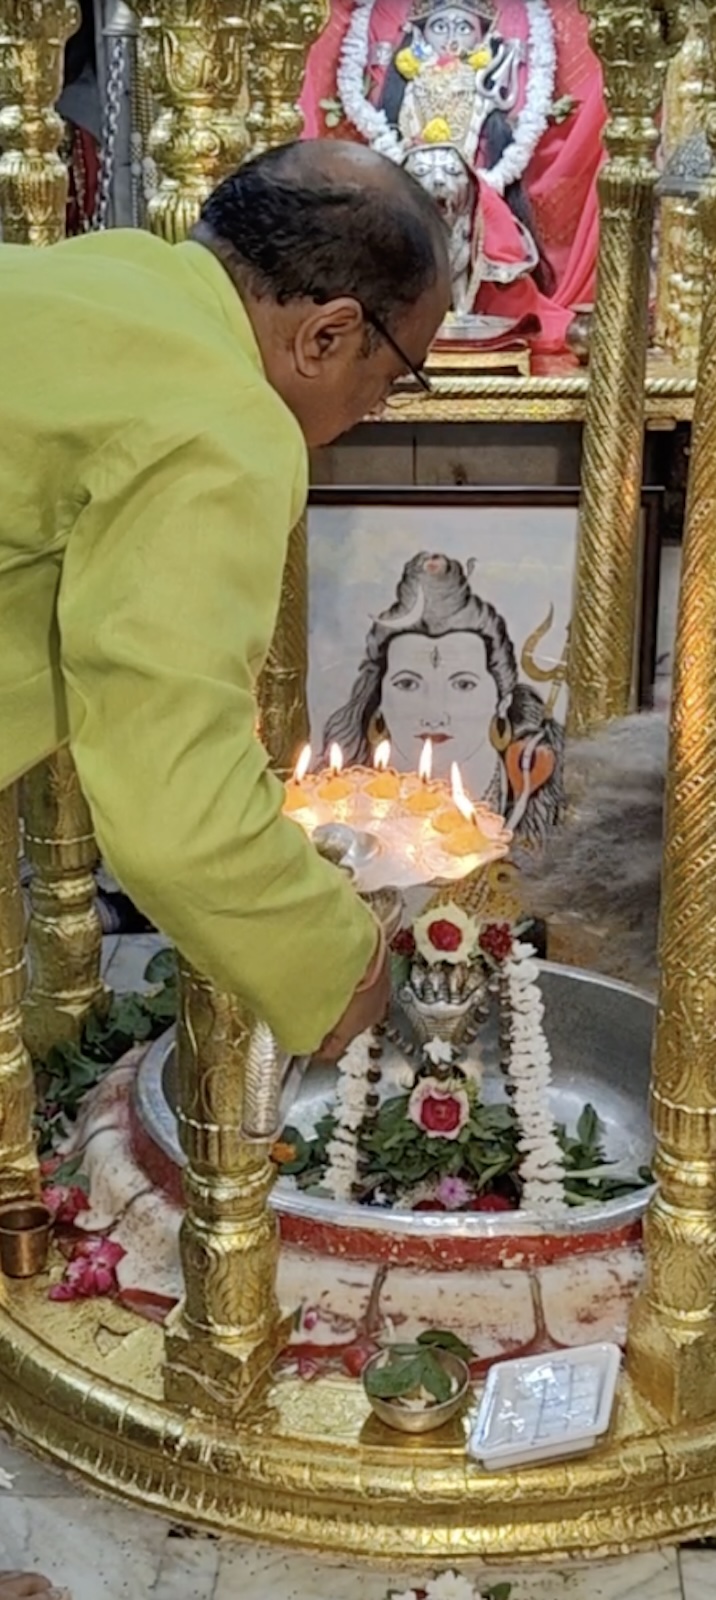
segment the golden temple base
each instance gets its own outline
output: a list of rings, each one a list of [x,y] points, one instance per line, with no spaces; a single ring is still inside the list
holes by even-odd
[[[467,1463],[459,1421],[431,1439],[401,1439],[371,1418],[359,1384],[336,1377],[309,1383],[283,1378],[233,1423],[184,1414],[164,1401],[162,1391],[163,1331],[107,1300],[56,1305],[47,1300],[48,1278],[23,1285],[6,1285],[0,1295],[0,1422],[34,1451],[83,1477],[95,1489],[203,1529],[367,1559],[375,1564],[408,1559],[432,1566],[475,1558],[525,1560],[612,1555],[645,1546],[709,1534],[716,1529],[716,1423],[669,1429],[623,1381],[614,1433],[605,1445],[581,1460],[493,1476]]]

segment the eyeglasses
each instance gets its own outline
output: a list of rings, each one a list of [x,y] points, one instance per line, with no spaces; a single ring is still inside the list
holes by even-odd
[[[409,373],[415,380],[423,391],[427,393],[432,393],[432,384],[427,374],[413,363],[386,327],[382,320],[362,306],[361,307],[365,320],[393,350]]]

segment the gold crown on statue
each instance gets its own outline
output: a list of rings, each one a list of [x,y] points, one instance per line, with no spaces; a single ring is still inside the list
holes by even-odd
[[[494,23],[497,13],[497,0],[414,0],[405,25],[424,24],[441,11],[452,9],[460,9],[472,17],[478,18],[490,24]]]

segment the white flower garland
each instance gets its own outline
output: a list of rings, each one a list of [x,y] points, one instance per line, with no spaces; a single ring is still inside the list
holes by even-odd
[[[519,1149],[522,1155],[520,1174],[524,1184],[521,1209],[545,1215],[554,1215],[564,1210],[564,1160],[549,1107],[549,1091],[551,1083],[551,1055],[542,1024],[544,1007],[538,984],[539,971],[534,959],[534,947],[515,941],[511,958],[505,962],[504,968],[511,1011],[512,1033],[508,1074],[514,1089],[514,1108],[520,1128]]]
[[[509,185],[521,179],[547,127],[554,96],[557,65],[556,41],[548,0],[525,0],[528,20],[528,78],[525,104],[517,120],[512,141],[499,161],[491,169],[479,169],[478,176],[501,195]],[[364,81],[370,55],[369,42],[371,20],[376,0],[355,0],[354,10],[342,47],[337,77],[337,87],[347,117],[368,144],[398,164],[402,163],[406,147],[398,132],[391,126],[384,110],[374,107],[364,95]]]
[[[339,1064],[335,1106],[336,1127],[327,1147],[328,1161],[324,1182],[336,1200],[350,1200],[356,1183],[358,1166],[358,1134],[365,1115],[368,1086],[368,1069],[369,1065],[368,1044],[371,1035],[365,1034],[353,1041]]]

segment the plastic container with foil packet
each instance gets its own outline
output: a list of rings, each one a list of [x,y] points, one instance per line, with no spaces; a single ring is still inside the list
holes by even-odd
[[[622,1357],[617,1345],[604,1343],[496,1364],[489,1372],[482,1401],[469,1434],[468,1454],[486,1468],[495,1471],[588,1453],[610,1427]]]

